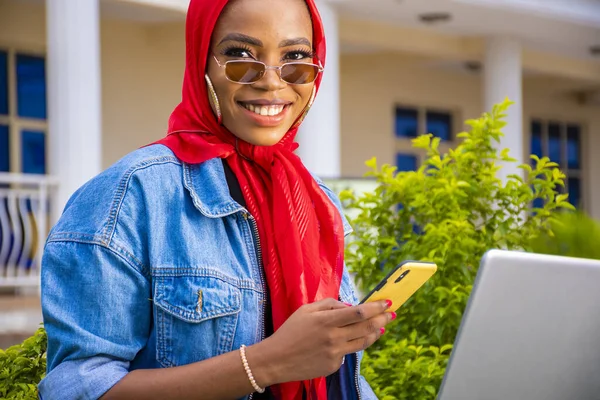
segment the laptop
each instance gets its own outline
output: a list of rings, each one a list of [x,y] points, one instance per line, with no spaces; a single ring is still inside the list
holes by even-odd
[[[495,250],[485,254],[459,330],[437,400],[600,400],[600,261]]]

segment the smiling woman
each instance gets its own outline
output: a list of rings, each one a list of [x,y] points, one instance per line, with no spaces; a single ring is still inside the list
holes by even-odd
[[[42,398],[167,399],[279,399],[283,400],[374,399],[374,394],[359,373],[361,353],[385,332],[384,326],[395,317],[387,301],[359,305],[344,263],[344,237],[351,231],[334,194],[310,174],[296,153],[295,136],[317,93],[325,61],[325,40],[321,21],[314,0],[190,0],[186,32],[186,68],[181,102],[170,117],[168,137],[134,152],[77,190],[49,237],[42,268],[42,305],[48,337],[48,374],[39,387]]]
[[[279,142],[309,103],[319,67],[313,65],[312,24],[310,13],[303,0],[280,1],[266,0],[256,7],[256,1],[239,1],[228,4],[214,30],[211,42],[211,53],[215,55],[214,59],[209,58],[207,71],[221,105],[223,125],[239,138],[256,145],[269,146]],[[290,77],[302,79],[299,84],[287,81]],[[225,69],[218,67],[226,62]],[[267,70],[266,66],[277,66]],[[250,84],[240,86],[240,82]],[[291,62],[300,64],[286,64]]]

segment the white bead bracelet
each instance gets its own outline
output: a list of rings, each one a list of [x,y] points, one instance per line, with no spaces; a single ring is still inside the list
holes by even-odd
[[[243,345],[240,348],[240,354],[243,365],[244,368],[247,374],[249,380],[252,386],[255,390],[256,392],[260,393],[264,393],[266,389],[259,387],[254,378],[246,357],[246,347],[247,346]]]

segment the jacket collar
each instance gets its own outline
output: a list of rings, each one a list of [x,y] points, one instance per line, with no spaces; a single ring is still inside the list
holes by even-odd
[[[196,208],[204,215],[211,218],[220,218],[246,209],[232,199],[230,193],[221,159],[215,158],[199,164],[183,164],[183,173],[184,185],[189,192]]]
[[[231,197],[222,162],[218,157],[204,162],[200,164],[183,164],[183,173],[184,185],[189,192],[196,208],[205,216],[211,218],[221,218],[239,212],[248,212],[243,206],[238,203]],[[334,204],[342,214],[344,233],[345,237],[352,232],[352,228],[341,210],[341,204],[334,200],[335,196],[333,192],[319,179],[316,176],[315,179],[319,185],[334,202]]]

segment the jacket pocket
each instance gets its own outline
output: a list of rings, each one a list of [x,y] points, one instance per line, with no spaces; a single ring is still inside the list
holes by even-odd
[[[155,278],[154,296],[157,345],[157,360],[165,367],[184,365],[216,356],[231,351],[242,301],[240,288],[220,277],[205,275],[200,276],[190,275],[179,275],[177,276],[161,276]]]

